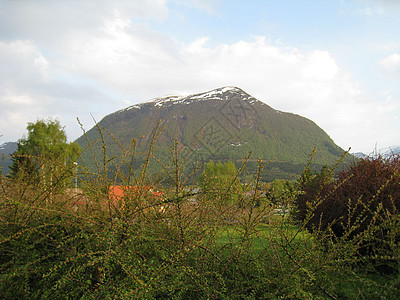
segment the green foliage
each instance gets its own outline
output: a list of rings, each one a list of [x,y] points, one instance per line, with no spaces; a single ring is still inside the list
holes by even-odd
[[[297,187],[295,183],[287,180],[276,179],[276,180],[271,183],[269,183],[267,187],[268,195],[271,201],[276,205],[285,207],[290,203],[291,203],[295,194]]]
[[[200,188],[204,191],[212,192],[220,196],[225,206],[226,205],[231,205],[235,203],[239,203],[243,197],[243,190],[238,176],[240,172],[236,168],[234,163],[230,161],[223,163],[219,161],[216,165],[212,160],[207,163],[203,172],[199,177],[198,181]]]
[[[79,145],[75,143],[67,144],[67,137],[64,130],[57,120],[39,120],[34,123],[28,123],[27,129],[28,131],[28,136],[19,140],[17,146],[17,150],[13,155],[12,160],[11,171],[9,175],[12,178],[17,178],[31,180],[36,183],[47,184],[53,185],[52,182],[65,183],[65,176],[70,173],[73,167],[73,163],[77,160],[80,151]]]
[[[79,168],[83,181],[79,190],[67,188],[45,188],[26,178],[0,178],[0,299],[159,299],[163,298],[194,299],[315,299],[396,298],[400,296],[398,276],[373,277],[368,269],[354,265],[357,245],[351,242],[332,243],[328,233],[319,235],[327,241],[323,244],[301,226],[293,224],[290,218],[274,214],[276,205],[264,199],[261,177],[268,164],[257,159],[257,171],[240,189],[235,188],[236,179],[251,159],[248,155],[238,169],[230,163],[209,163],[205,166],[198,166],[188,175],[183,171],[191,154],[181,150],[178,140],[170,147],[170,158],[155,176],[148,173],[151,164],[161,163],[154,154],[156,150],[156,138],[160,136],[157,127],[144,155],[140,158],[143,163],[134,172],[130,167],[136,156],[135,140],[127,148],[117,145],[123,155],[115,158],[107,156],[107,146],[101,147],[103,160],[97,161],[98,170],[94,175],[84,164]],[[292,184],[285,182],[276,182],[276,192],[290,208],[298,192]],[[136,192],[125,194],[122,202],[114,201],[107,191],[118,182],[121,186],[137,186]],[[204,169],[203,188],[199,193],[186,187],[196,185],[199,168]],[[162,192],[162,196],[152,196],[142,192],[144,186]],[[240,204],[226,200],[228,196],[240,197]],[[100,143],[105,140],[105,133],[100,131]],[[168,181],[168,186],[160,185],[161,179]],[[207,185],[207,178],[215,182]],[[124,166],[128,172],[120,172]]]

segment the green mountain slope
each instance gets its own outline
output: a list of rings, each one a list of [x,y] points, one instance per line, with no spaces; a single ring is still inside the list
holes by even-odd
[[[170,159],[170,148],[173,144],[175,139],[183,153],[190,154],[188,164],[198,162],[203,163],[211,160],[232,160],[236,162],[242,161],[251,151],[252,155],[248,167],[250,171],[254,171],[255,161],[258,157],[271,162],[264,174],[264,180],[272,180],[276,178],[290,178],[295,176],[301,171],[315,146],[318,150],[314,162],[318,164],[330,164],[336,161],[343,152],[322,129],[310,120],[295,114],[278,111],[249,95],[239,88],[233,87],[226,87],[203,93],[184,97],[175,96],[159,98],[152,101],[134,105],[106,116],[98,125],[103,129],[102,134],[106,147],[107,157],[117,157],[124,154],[116,140],[126,149],[133,139],[137,139],[136,152],[144,152],[150,143],[153,129],[157,127],[159,121],[164,128],[156,142],[157,148],[155,156],[164,164]],[[92,143],[97,140],[93,147],[96,158],[100,163],[102,156],[102,148],[101,138],[98,128],[94,127],[76,141],[85,149],[88,140]],[[93,157],[90,151],[86,151],[83,158],[93,169],[94,163]],[[139,155],[133,162],[133,167],[138,168],[143,163],[144,157]]]

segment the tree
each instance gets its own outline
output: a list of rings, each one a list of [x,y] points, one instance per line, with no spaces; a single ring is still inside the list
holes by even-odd
[[[74,163],[77,159],[80,151],[79,146],[75,143],[68,143],[66,134],[64,129],[60,124],[58,120],[39,120],[34,123],[28,123],[27,129],[28,135],[18,141],[18,147],[12,158],[13,162],[10,168],[10,177],[33,181],[36,183],[47,184],[59,183],[64,182],[66,178],[72,175]]]
[[[219,162],[215,164],[211,159],[206,165],[205,169],[203,173],[199,178],[199,184],[202,190],[211,193],[216,193],[220,195],[224,200],[225,204],[232,204],[232,202],[237,202],[242,192],[242,189],[235,165],[231,160],[225,163]]]

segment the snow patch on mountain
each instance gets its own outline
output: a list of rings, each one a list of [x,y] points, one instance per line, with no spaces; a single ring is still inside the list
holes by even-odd
[[[388,156],[393,155],[400,154],[400,145],[396,145],[392,146],[380,149],[379,152],[380,153],[384,156]]]
[[[14,153],[17,149],[17,142],[6,142],[0,145],[0,154],[10,155],[10,154]]]
[[[352,154],[358,158],[364,158],[381,156],[384,158],[388,158],[392,156],[393,155],[400,155],[400,145],[394,145],[388,147],[382,148],[378,150],[377,149],[373,151],[368,154],[366,154],[362,152],[352,153]]]
[[[184,102],[185,97],[183,96],[170,96],[168,97],[158,98],[150,102],[154,102],[155,104],[155,106],[161,107],[165,104],[179,104]]]
[[[245,100],[252,104],[258,101],[258,100],[236,87],[231,86],[227,86],[202,93],[183,96],[172,95],[156,98],[146,102],[133,105],[119,111],[119,112],[126,111],[134,109],[139,109],[145,105],[153,104],[156,107],[160,107],[173,105],[180,104],[189,104],[201,101],[216,100],[224,101],[229,99],[232,94],[239,94],[242,100]]]
[[[228,92],[233,93],[240,93],[243,99],[255,99],[242,91],[238,88],[234,87],[223,87],[206,92],[202,93],[185,96],[170,96],[156,99],[149,101],[155,103],[155,106],[161,107],[165,105],[188,104],[200,101],[215,100],[227,100],[229,96],[224,94]]]
[[[212,99],[219,100],[223,100],[222,98],[222,94],[228,92],[237,92],[241,91],[237,88],[235,87],[225,87],[223,88],[216,89],[208,92],[193,95],[186,97],[191,100],[197,99],[204,100],[214,100]]]

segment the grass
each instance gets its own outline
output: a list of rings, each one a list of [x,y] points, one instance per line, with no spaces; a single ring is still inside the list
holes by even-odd
[[[280,222],[273,221],[269,224],[262,223],[258,225],[253,236],[251,238],[251,251],[257,252],[269,247],[273,243],[284,240],[290,240],[295,243],[306,242],[313,238],[306,230],[302,229],[295,225],[282,222],[282,217],[273,215],[272,220],[277,220]],[[229,225],[218,230],[216,241],[217,246],[222,247],[228,244],[238,244],[243,238],[243,232],[241,226]]]
[[[284,221],[285,219],[280,216],[273,215],[269,224],[258,224],[256,232],[249,242],[245,244],[246,248],[243,250],[250,254],[256,259],[261,260],[267,258],[271,263],[275,263],[277,268],[285,269],[281,264],[286,264],[286,273],[299,272],[297,267],[290,267],[290,262],[294,264],[295,261],[287,258],[292,255],[301,260],[303,270],[315,270],[316,265],[318,266],[321,253],[318,249],[317,242],[314,236],[309,233],[304,229]],[[363,265],[349,265],[338,268],[334,266],[335,261],[331,262],[325,262],[326,271],[331,270],[331,272],[324,272],[321,277],[324,277],[323,289],[329,290],[329,286],[334,291],[334,295],[327,292],[322,298],[365,299],[397,299],[400,295],[399,284],[400,286],[400,279],[398,275],[394,274],[389,275],[381,274],[375,272],[367,266]],[[222,249],[220,252],[222,256],[230,257],[232,254],[232,249],[237,249],[243,241],[243,233],[237,224],[227,226],[219,230],[216,240],[216,247]],[[288,254],[288,249],[292,251]],[[315,272],[316,277],[319,272]],[[312,256],[315,255],[315,261]],[[341,261],[336,263],[340,265]]]

